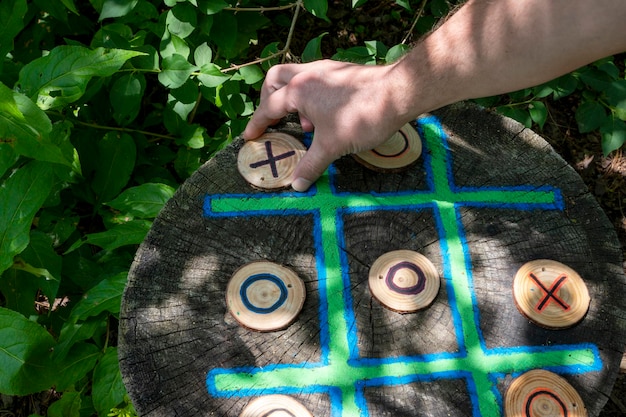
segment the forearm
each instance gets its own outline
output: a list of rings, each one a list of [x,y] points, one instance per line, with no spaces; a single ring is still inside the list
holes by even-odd
[[[390,68],[399,88],[402,84],[410,93],[401,111],[413,116],[460,100],[500,94],[539,84],[552,79],[597,59],[626,50],[626,1],[620,0],[471,0],[440,27],[422,41],[401,61]]]

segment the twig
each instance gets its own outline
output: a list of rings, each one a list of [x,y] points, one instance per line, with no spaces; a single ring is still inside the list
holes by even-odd
[[[276,11],[287,10],[298,6],[299,0],[295,3],[291,3],[287,5],[271,7],[254,7],[250,8],[242,7],[225,7],[223,10],[238,12],[258,12],[262,13],[270,11]]]
[[[287,37],[284,48],[277,52],[270,55],[266,57],[257,59],[243,64],[235,65],[231,65],[230,67],[221,69],[221,72],[224,73],[235,71],[243,67],[262,63],[283,56],[283,64],[286,57],[290,51],[290,45],[292,41],[295,28],[296,22],[299,16],[300,10],[303,5],[303,0],[299,0],[295,3],[292,4],[295,5],[295,9],[290,28]],[[266,10],[270,8],[266,8]]]
[[[401,42],[401,44],[405,44],[412,35],[412,33],[420,17],[421,17],[425,7],[427,0],[423,0],[420,6],[420,8],[417,12],[410,28]]]

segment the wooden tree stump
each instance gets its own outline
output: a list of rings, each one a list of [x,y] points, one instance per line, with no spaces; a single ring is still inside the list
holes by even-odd
[[[135,257],[121,306],[119,351],[122,375],[137,410],[142,416],[239,416],[249,402],[268,395],[287,395],[317,417],[504,416],[504,395],[515,380],[531,370],[545,370],[560,376],[580,395],[589,416],[597,416],[611,393],[626,343],[626,287],[620,247],[613,228],[577,174],[539,136],[514,121],[462,103],[421,117],[415,124],[422,140],[422,156],[409,170],[389,172],[370,170],[351,157],[342,158],[305,194],[287,189],[264,191],[251,186],[236,170],[240,139],[216,155],[185,182],[162,211]],[[264,260],[290,269],[304,282],[307,297],[297,318],[284,330],[257,332],[239,324],[226,305],[228,281],[242,266]],[[512,292],[515,276],[525,263],[541,259],[557,261],[576,272],[583,280],[591,300],[582,320],[568,328],[551,329],[537,324],[519,312]],[[420,253],[434,265],[442,284],[428,308],[403,315],[384,306],[371,294],[368,282],[371,265],[385,253],[402,250]],[[539,298],[529,302],[539,315],[545,306],[565,309],[569,282],[560,276],[524,291],[538,291]],[[404,278],[391,274],[389,285],[401,292],[421,292],[420,266],[400,265],[409,274]],[[278,405],[262,415],[291,415]],[[301,137],[297,126],[287,125],[278,130]],[[536,407],[535,397],[524,396],[522,406]]]

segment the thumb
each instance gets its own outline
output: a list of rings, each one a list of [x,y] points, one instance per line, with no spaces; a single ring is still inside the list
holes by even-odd
[[[327,168],[336,158],[332,155],[327,153],[321,143],[325,143],[316,136],[308,150],[299,162],[294,171],[292,185],[293,189],[299,192],[304,192],[320,177]]]

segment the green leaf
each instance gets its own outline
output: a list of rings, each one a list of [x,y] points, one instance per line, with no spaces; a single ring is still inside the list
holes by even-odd
[[[192,73],[198,69],[197,67],[189,63],[186,58],[178,54],[174,54],[171,56],[163,59],[162,66],[162,71],[158,75],[159,80],[165,87],[173,89],[180,87],[187,81]]]
[[[249,65],[240,68],[238,72],[242,77],[246,84],[251,85],[263,80],[264,76],[263,71],[256,65]]]
[[[12,147],[17,154],[43,161],[58,163],[71,166],[73,161],[67,159],[60,148],[51,141],[52,124],[48,116],[29,99],[25,96],[11,90],[0,82],[0,141]]]
[[[30,62],[22,68],[18,82],[24,93],[32,99],[44,110],[61,107],[76,101],[85,93],[88,82],[94,77],[107,77],[118,71],[128,59],[141,55],[142,53],[128,50],[97,48],[93,50],[80,46],[57,46],[51,50],[49,54]]]
[[[301,58],[304,63],[322,59],[321,42],[323,37],[329,33],[325,32],[315,38],[311,39],[306,45]]]
[[[50,388],[52,368],[50,361],[50,352],[54,345],[53,339],[46,329],[16,312],[0,307],[0,392],[6,395],[16,395],[23,396],[41,391]]]
[[[143,96],[146,86],[146,81],[143,73],[131,73],[122,76],[116,80],[111,88],[110,95],[110,100],[113,110],[113,116],[117,123],[124,126],[135,120],[141,108]]]
[[[57,295],[57,292],[61,282],[62,257],[56,253],[52,245],[53,243],[51,237],[37,230],[33,230],[30,234],[30,243],[20,255],[21,260],[35,269],[34,271],[24,270],[38,276],[39,280],[39,287],[52,305]]]
[[[55,346],[52,358],[56,361],[62,362],[75,344],[78,342],[86,340],[91,338],[99,327],[106,325],[103,319],[99,318],[89,318],[83,322],[78,323],[70,322],[65,322],[62,327],[59,337],[57,346]]]
[[[206,87],[213,88],[219,86],[232,77],[223,73],[217,65],[210,63],[203,65],[200,69],[200,73],[197,77],[200,82]]]
[[[139,0],[104,0],[103,6],[99,17],[98,21],[101,21],[107,18],[113,18],[125,16],[133,10],[137,4]]]
[[[51,404],[47,411],[47,417],[80,417],[80,411],[82,403],[81,396],[79,392],[65,392],[60,399],[56,401]]]
[[[191,35],[197,26],[197,9],[187,3],[179,3],[167,12],[166,17],[166,27],[169,32],[183,39]]]
[[[597,129],[606,122],[607,116],[605,109],[601,104],[595,101],[585,101],[576,109],[575,118],[577,122],[579,131],[582,133],[590,132]]]
[[[365,41],[365,46],[373,57],[377,58],[383,58],[386,54],[388,50],[388,49],[382,42],[374,40],[375,41]]]
[[[198,0],[198,9],[204,13],[204,14],[209,15],[215,14],[219,12],[225,8],[229,6],[229,4],[222,0]]]
[[[98,149],[99,159],[97,163],[95,174],[91,186],[101,202],[112,200],[124,187],[128,181],[135,165],[136,153],[136,146],[131,136],[127,134],[118,135],[115,131],[106,134],[102,140],[98,142]]]
[[[612,82],[609,88],[605,92],[609,105],[617,108],[626,109],[626,79],[621,79]]]
[[[605,156],[607,156],[612,152],[622,147],[622,146],[626,140],[626,123],[621,120],[610,117],[600,129],[602,140],[602,149]]]
[[[81,300],[77,303],[72,311],[69,319],[72,323],[76,323],[80,320],[84,320],[90,317],[96,316],[105,311],[111,314],[115,315],[119,314],[122,294],[127,280],[127,272],[123,272],[114,276],[104,279],[94,287],[87,291]]]
[[[200,156],[200,151],[196,149],[189,149],[185,147],[181,147],[178,152],[174,163],[174,167],[177,173],[181,178],[185,179],[192,175],[201,165]]]
[[[529,112],[528,112],[517,107],[505,106],[497,107],[497,111],[503,115],[511,118],[519,122],[529,129],[532,125],[532,120],[530,116]]]
[[[165,30],[164,35],[161,41],[160,46],[160,54],[163,59],[169,58],[174,55],[178,55],[182,56],[185,60],[189,57],[191,49],[185,40],[174,34],[172,34],[167,30]]]
[[[327,15],[328,7],[328,0],[304,0],[304,5],[307,10],[312,14],[317,17],[328,21]]]
[[[546,107],[544,103],[540,101],[534,101],[529,104],[529,112],[530,116],[534,123],[538,125],[540,129],[542,129],[546,121],[548,113]]]
[[[407,0],[396,0],[396,4],[397,4],[402,7],[406,9],[407,11],[411,11],[410,2]]]
[[[238,22],[233,13],[227,12],[220,13],[219,19],[215,17],[210,33],[210,39],[217,45],[221,55],[230,58],[235,53],[234,49],[237,41],[238,31]]]
[[[205,41],[197,47],[194,52],[194,61],[197,66],[201,67],[205,65],[211,64],[213,57],[213,53],[211,49]]]
[[[32,161],[19,169],[8,178],[0,188],[0,272],[4,271],[12,265],[14,256],[23,251],[28,244],[31,225],[35,215],[46,199],[52,188],[54,175],[50,164],[44,162]]]
[[[175,191],[174,188],[164,184],[156,183],[147,183],[139,186],[130,188],[121,193],[118,197],[106,204],[115,209],[129,214],[135,217],[144,218],[155,218],[165,204],[173,195]]]
[[[113,250],[120,247],[128,245],[135,245],[141,243],[145,237],[151,226],[151,222],[146,220],[133,220],[117,225],[106,231],[102,232],[85,235],[82,239],[74,243],[65,253],[69,253],[86,244],[94,245],[102,248],[106,250]]]
[[[79,13],[74,3],[74,0],[61,0],[61,1],[66,8],[77,15],[79,15]]]
[[[104,355],[94,370],[92,394],[94,405],[99,415],[106,416],[112,408],[122,403],[127,392],[122,381],[116,347],[109,347]]]
[[[7,170],[13,166],[18,159],[18,156],[10,145],[5,143],[0,143],[0,178],[3,177]]]
[[[262,58],[266,58],[270,56],[279,52],[278,46],[280,42],[273,42],[266,45],[262,51],[260,57]],[[279,63],[279,57],[275,57],[265,61],[260,64],[265,71],[269,70],[270,67]]]
[[[577,79],[571,74],[567,74],[546,84],[553,89],[553,97],[555,100],[567,96],[576,90],[578,83]]]
[[[385,56],[385,63],[390,64],[398,60],[408,52],[410,48],[408,45],[403,44],[399,44],[394,46],[388,50]]]
[[[94,367],[101,356],[101,352],[94,344],[88,343],[75,343],[72,347],[69,353],[61,363],[55,363],[57,369],[55,385],[57,391],[64,391],[88,374]]]
[[[376,64],[376,57],[372,55],[370,50],[362,45],[357,47],[353,47],[346,50],[339,48],[337,52],[332,57],[332,59],[342,61],[355,63],[362,64]]]
[[[24,27],[24,19],[28,8],[26,0],[3,0],[0,4],[0,39],[2,39],[2,43],[0,43],[0,72],[1,72],[5,56],[14,49],[14,44],[13,40],[20,32]]]

